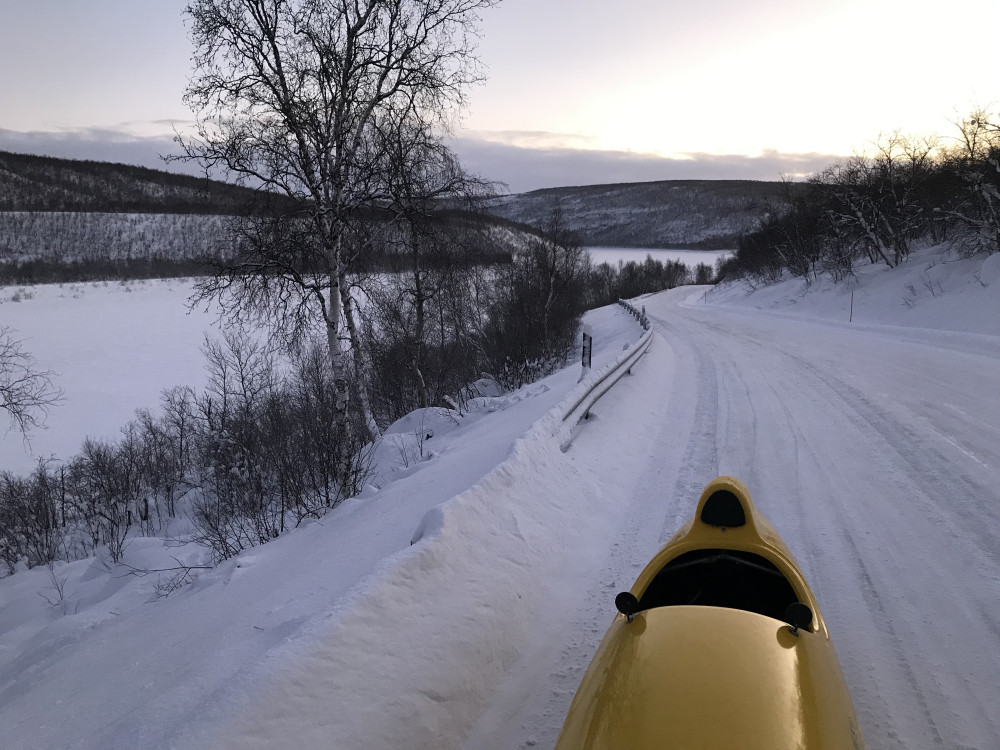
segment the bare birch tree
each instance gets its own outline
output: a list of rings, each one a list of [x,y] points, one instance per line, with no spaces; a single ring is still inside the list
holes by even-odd
[[[399,277],[402,294],[413,311],[412,341],[409,354],[409,367],[418,396],[418,406],[424,408],[431,405],[430,391],[425,373],[429,309],[436,298],[448,289],[452,274],[468,260],[475,243],[462,243],[464,223],[442,210],[444,206],[470,208],[475,206],[479,198],[491,194],[492,185],[465,173],[452,151],[434,137],[427,125],[409,119],[396,123],[385,131],[385,149],[389,157],[387,161],[388,206],[392,214],[393,233],[400,246],[398,254],[406,259],[406,269]]]
[[[937,143],[935,138],[908,138],[897,133],[878,139],[872,155],[858,155],[828,168],[812,181],[814,185],[821,187],[830,200],[829,218],[833,225],[854,235],[872,262],[882,261],[892,268],[908,258],[911,242],[925,231],[930,212],[921,200],[922,189],[933,171]]]
[[[0,327],[0,410],[6,412],[9,422],[9,429],[17,429],[25,438],[33,428],[41,427],[48,410],[62,399],[62,392],[52,384],[52,372],[37,368],[33,359],[9,327]]]
[[[207,170],[291,199],[284,223],[246,232],[254,239],[224,272],[201,288],[204,295],[218,297],[237,310],[301,332],[311,319],[323,321],[334,381],[336,421],[341,447],[337,469],[339,477],[350,477],[351,441],[349,412],[350,370],[344,343],[344,299],[348,268],[364,247],[352,242],[364,209],[378,204],[383,192],[379,126],[385,118],[412,112],[423,121],[441,125],[464,103],[465,90],[481,77],[474,49],[480,13],[500,0],[194,0],[187,7],[195,50],[195,70],[185,98],[197,117],[197,137],[182,141],[187,157],[197,159]]]

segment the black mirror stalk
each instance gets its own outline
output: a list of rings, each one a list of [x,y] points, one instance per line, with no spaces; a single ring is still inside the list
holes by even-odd
[[[639,609],[639,603],[636,597],[630,592],[626,591],[618,594],[615,599],[615,605],[619,612],[626,616],[627,622],[631,623]]]

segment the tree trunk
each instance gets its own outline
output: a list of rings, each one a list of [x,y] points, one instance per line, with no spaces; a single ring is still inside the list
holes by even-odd
[[[346,358],[340,339],[340,325],[343,308],[341,290],[344,284],[344,270],[341,258],[341,237],[339,233],[328,249],[331,288],[326,327],[327,339],[334,385],[334,406],[337,443],[334,473],[341,489],[341,497],[349,497],[354,494],[351,447],[353,442],[350,428],[349,411],[349,383]]]
[[[357,371],[355,379],[357,394],[362,414],[370,440],[375,443],[383,436],[374,418],[365,379],[363,375],[364,361],[360,335],[357,326],[354,308],[354,303],[349,290],[346,286],[341,286],[341,296],[345,320],[348,331],[352,353]]]
[[[418,401],[420,408],[426,408],[430,405],[427,385],[422,371],[426,322],[425,317],[425,304],[426,300],[423,290],[423,281],[415,237],[412,241],[414,265],[414,284],[415,326],[413,355],[411,361],[411,369],[416,382],[418,394]]]

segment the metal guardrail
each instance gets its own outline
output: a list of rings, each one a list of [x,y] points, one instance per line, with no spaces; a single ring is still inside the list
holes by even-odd
[[[644,309],[640,312],[626,302],[620,299],[619,304],[628,309],[643,327],[644,333],[636,343],[627,348],[612,362],[580,383],[567,396],[560,405],[559,412],[560,419],[554,431],[559,437],[561,446],[565,451],[572,440],[572,430],[581,419],[586,419],[592,406],[625,375],[630,373],[632,367],[650,347],[653,333]]]
[[[642,326],[644,330],[649,330],[651,326],[645,310],[644,306],[640,309],[635,308],[632,304],[625,300],[619,299],[618,304],[630,312]]]

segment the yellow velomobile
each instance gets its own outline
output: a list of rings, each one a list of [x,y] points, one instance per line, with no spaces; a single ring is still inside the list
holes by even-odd
[[[755,508],[745,484],[732,477],[720,477],[710,482],[701,495],[694,518],[682,527],[644,569],[630,591],[617,595],[618,612],[580,684],[556,746],[556,750],[779,750],[810,749],[863,750],[864,742],[839,663],[816,600],[789,552],[773,528]]]

